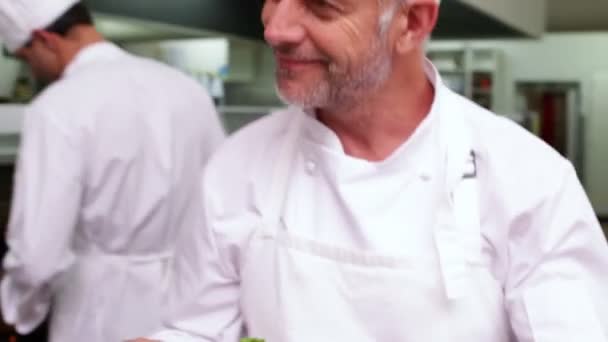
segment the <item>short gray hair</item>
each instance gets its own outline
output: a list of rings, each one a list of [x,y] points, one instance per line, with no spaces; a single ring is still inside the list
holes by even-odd
[[[379,20],[379,31],[381,35],[384,35],[387,31],[391,21],[394,17],[397,10],[400,6],[408,2],[410,0],[378,0],[379,7],[386,6],[380,15]]]

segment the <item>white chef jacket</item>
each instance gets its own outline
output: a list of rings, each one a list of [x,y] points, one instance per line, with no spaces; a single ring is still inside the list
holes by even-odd
[[[209,162],[203,180],[204,225],[196,228],[181,241],[170,293],[169,318],[166,329],[151,338],[173,342],[200,341],[235,342],[248,323],[242,312],[240,271],[243,264],[243,248],[250,241],[262,218],[261,214],[280,150],[287,140],[287,129],[296,116],[304,116],[282,214],[284,225],[302,237],[347,248],[386,253],[400,253],[422,260],[437,252],[428,232],[436,213],[434,194],[441,192],[440,171],[437,118],[459,112],[471,132],[479,187],[481,253],[489,262],[489,272],[502,284],[504,309],[509,318],[513,342],[549,342],[552,336],[580,336],[580,341],[607,341],[602,335],[608,334],[608,248],[597,219],[571,164],[540,140],[507,119],[496,116],[448,90],[429,62],[426,72],[437,91],[431,111],[412,137],[383,162],[372,162],[356,159],[345,154],[337,136],[313,117],[294,107],[274,113],[236,133]],[[593,338],[585,338],[585,331],[593,331]],[[331,308],[332,303],[317,303]]]
[[[84,48],[67,67],[61,79],[50,86],[27,108],[15,181],[14,195],[7,239],[9,251],[4,260],[4,277],[1,284],[2,314],[21,333],[28,333],[43,321],[48,312],[52,310],[51,341],[114,341],[139,336],[158,329],[160,318],[158,311],[165,279],[178,233],[191,225],[198,225],[200,194],[196,191],[204,164],[212,152],[224,138],[224,133],[210,98],[196,82],[163,64],[130,55],[107,41]]]

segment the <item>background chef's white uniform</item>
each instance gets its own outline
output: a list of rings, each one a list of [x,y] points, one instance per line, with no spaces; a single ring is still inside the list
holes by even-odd
[[[4,261],[5,276],[1,285],[3,316],[8,323],[16,324],[18,332],[27,333],[37,326],[52,308],[51,341],[118,341],[139,336],[158,329],[161,320],[159,310],[177,235],[186,227],[200,225],[199,194],[197,190],[203,165],[212,151],[223,139],[224,133],[209,97],[200,86],[180,73],[158,63],[129,55],[114,45],[104,42],[84,48],[68,66],[62,78],[43,92],[27,109],[18,166],[10,224],[7,239],[10,250]]]
[[[174,342],[196,341],[235,342],[243,329],[248,336],[265,338],[270,342],[331,341],[442,341],[605,342],[608,331],[608,247],[596,218],[571,165],[549,147],[507,119],[497,117],[446,89],[430,64],[427,73],[436,87],[436,95],[431,112],[412,137],[388,158],[376,164],[346,156],[336,135],[313,117],[295,108],[278,112],[238,132],[212,159],[205,173],[203,185],[204,225],[188,234],[180,244],[176,274],[170,290],[170,318],[167,329],[153,336],[160,340]],[[447,192],[441,146],[445,134],[458,125],[440,125],[447,120],[459,121],[468,128],[470,141],[475,154],[478,216],[476,233],[474,220],[461,231],[447,231],[443,245],[436,237],[442,226],[437,224]],[[464,269],[465,285],[457,296],[448,296],[454,279]],[[454,219],[470,203],[452,198]],[[445,266],[465,255],[467,266],[455,270]],[[288,181],[282,185],[276,170],[288,165]],[[285,157],[284,150],[293,140],[295,149]],[[269,202],[278,204],[276,216],[269,208]],[[460,248],[473,240],[472,248]]]

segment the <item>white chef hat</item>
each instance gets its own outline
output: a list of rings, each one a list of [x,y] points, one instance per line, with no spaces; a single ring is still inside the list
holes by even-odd
[[[47,27],[60,17],[79,0],[0,0],[0,41],[3,41],[6,47],[10,52],[14,52],[26,44],[35,30],[42,29]]]

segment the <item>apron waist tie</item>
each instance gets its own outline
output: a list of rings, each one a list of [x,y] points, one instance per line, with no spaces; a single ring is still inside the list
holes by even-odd
[[[174,253],[171,251],[164,251],[151,253],[133,254],[129,254],[109,253],[98,250],[80,250],[75,252],[78,257],[87,259],[88,258],[100,259],[115,260],[125,262],[130,265],[137,264],[148,264],[169,261],[173,258]]]

